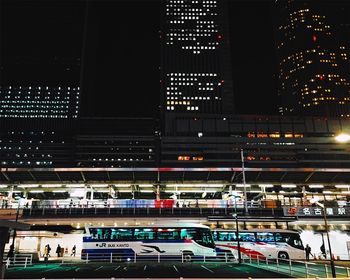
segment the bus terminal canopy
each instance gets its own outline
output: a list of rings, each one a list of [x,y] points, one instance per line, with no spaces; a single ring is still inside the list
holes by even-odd
[[[28,230],[30,229],[30,225],[28,224],[12,221],[6,220],[0,220],[0,228],[14,229],[19,230]]]
[[[37,183],[58,183],[62,184],[83,183],[127,183],[131,184],[144,183],[160,184],[173,183],[181,184],[186,182],[191,183],[195,182],[200,183],[219,182],[225,184],[241,184],[243,175],[242,168],[238,167],[230,168],[225,168],[0,168],[0,184]],[[269,183],[272,184],[286,184],[291,183],[295,184],[336,183],[345,183],[350,181],[350,168],[245,168],[244,170],[247,184]]]

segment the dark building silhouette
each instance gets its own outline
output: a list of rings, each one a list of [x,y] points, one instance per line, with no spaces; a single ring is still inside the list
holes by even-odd
[[[229,43],[226,1],[209,0],[185,1],[168,0],[162,2],[160,39],[161,43],[161,106],[165,125],[176,115],[183,114],[197,116],[201,114],[233,114],[233,98],[232,85],[231,62],[229,48]]]
[[[12,118],[65,119],[74,119],[78,117],[80,108],[80,66],[81,38],[83,24],[82,19],[84,4],[76,1],[72,3],[66,3],[62,1],[22,1],[18,0],[10,1],[5,0],[1,2],[0,14],[1,18],[0,74],[0,118]]]
[[[289,0],[287,1],[276,1],[276,15],[277,19],[276,26],[276,44],[278,75],[278,92],[281,103],[279,110],[282,115],[290,115],[318,116],[337,117],[350,117],[349,55],[349,43],[346,39],[345,31],[339,24],[343,19],[335,17],[340,14],[334,11],[338,4],[332,2],[333,6],[323,1],[299,1]]]

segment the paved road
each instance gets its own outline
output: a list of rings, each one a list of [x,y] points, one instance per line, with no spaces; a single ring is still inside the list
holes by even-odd
[[[291,267],[288,262],[280,262],[278,266],[276,264],[272,264],[266,265],[265,261],[258,264],[255,262],[252,263],[252,266],[276,272],[283,273],[290,275],[294,277],[302,277],[300,278],[309,277],[313,277],[326,278],[331,277],[331,269],[329,265],[325,264],[316,263],[308,262],[305,266],[305,263],[300,263],[292,262]],[[344,267],[336,266],[336,277],[349,277],[350,270]]]
[[[5,274],[5,278],[35,278],[39,279],[44,278],[109,278],[113,277],[118,278],[181,278],[246,278],[250,277],[255,278],[287,278],[286,275],[243,264],[219,263],[183,263],[171,262],[158,264],[152,263],[134,263],[92,264],[36,264],[30,267],[24,268],[9,268]]]

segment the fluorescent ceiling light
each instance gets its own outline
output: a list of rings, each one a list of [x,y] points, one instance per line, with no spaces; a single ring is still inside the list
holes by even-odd
[[[349,141],[350,141],[350,135],[345,133],[342,133],[337,136],[335,138],[336,141],[341,143],[345,143]]]
[[[309,188],[324,188],[324,186],[322,185],[309,185]]]
[[[297,186],[293,184],[290,184],[286,185],[281,185],[282,188],[296,188]]]
[[[251,187],[251,185],[249,184],[244,184],[246,185],[242,184],[236,184],[236,187],[245,187],[243,186],[247,187]]]
[[[45,191],[41,190],[32,190],[28,192],[32,193],[42,193]]]
[[[348,185],[335,185],[335,188],[350,188],[350,186]]]
[[[66,184],[66,187],[74,187],[72,188],[79,187],[84,187],[87,185],[83,184]]]
[[[271,184],[265,184],[261,185],[259,185],[257,186],[262,187],[269,188],[274,186]]]
[[[19,184],[18,187],[25,188],[30,188],[39,187],[39,185],[37,184]]]
[[[43,184],[40,186],[45,187],[50,187],[48,188],[53,187],[62,187],[62,184]]]

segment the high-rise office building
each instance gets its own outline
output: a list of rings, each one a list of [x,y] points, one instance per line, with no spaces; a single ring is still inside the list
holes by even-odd
[[[331,16],[328,6],[318,1],[301,1],[290,0],[286,1],[276,1],[276,15],[278,19],[276,23],[276,41],[278,76],[278,92],[281,103],[279,110],[282,115],[293,115],[343,117],[350,117],[349,54],[349,45],[338,24],[341,20]]]
[[[61,119],[76,118],[78,117],[79,109],[79,87],[62,86],[51,87],[53,86],[0,86],[0,117],[9,118],[57,118]]]
[[[170,115],[187,113],[196,114],[228,114],[233,112],[233,101],[231,63],[229,52],[229,45],[226,1],[222,0],[167,0],[162,2],[160,39],[161,43],[161,104],[163,116],[166,121]]]
[[[26,118],[49,119],[75,119],[79,116],[80,104],[80,60],[82,45],[82,37],[76,35],[82,33],[83,25],[84,3],[67,4],[61,1],[40,2],[15,0],[11,1],[6,0],[1,3],[0,15],[1,19],[1,31],[0,37],[1,41],[0,56],[0,118],[14,118],[21,119]]]

